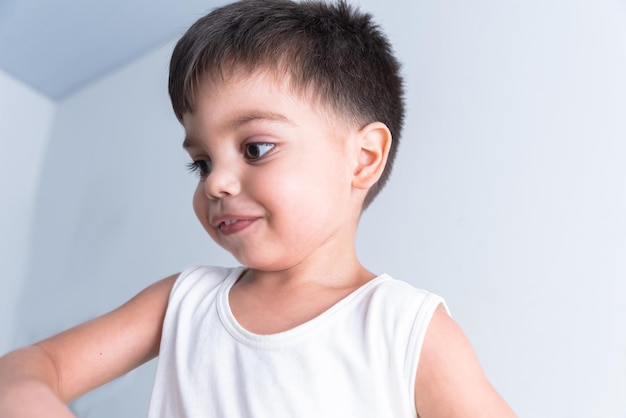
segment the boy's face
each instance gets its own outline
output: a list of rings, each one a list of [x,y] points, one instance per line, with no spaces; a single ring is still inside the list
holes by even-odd
[[[196,94],[196,110],[183,116],[186,137],[184,145],[199,172],[200,180],[194,196],[194,210],[202,225],[216,242],[230,252],[245,266],[266,271],[284,270],[328,255],[354,245],[354,236],[360,212],[363,194],[356,193],[352,187],[352,178],[358,159],[354,128],[335,119],[334,114],[290,92],[284,83],[279,83],[269,76],[256,73],[245,77],[233,77],[226,81],[201,83]]]

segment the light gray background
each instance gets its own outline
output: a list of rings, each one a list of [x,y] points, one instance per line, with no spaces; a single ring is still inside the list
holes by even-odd
[[[364,216],[358,240],[359,254],[367,266],[443,295],[472,342],[491,381],[521,417],[626,417],[626,190],[626,4],[618,0],[438,1],[362,1],[363,8],[374,13],[394,44],[406,77],[408,115],[396,168],[388,187]],[[184,170],[187,158],[181,148],[182,131],[172,114],[166,93],[167,64],[173,43],[169,43],[121,67],[62,100],[52,100],[0,70],[0,353],[39,339],[114,308],[154,280],[196,263],[233,264],[231,257],[209,241],[192,215],[191,196],[196,180]],[[153,362],[72,403],[79,417],[136,417],[145,415],[153,371]]]

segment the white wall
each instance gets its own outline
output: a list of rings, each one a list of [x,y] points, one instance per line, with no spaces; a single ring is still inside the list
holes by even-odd
[[[541,0],[505,2],[495,0],[415,2],[369,0],[365,2],[384,20],[406,65],[409,116],[396,171],[384,196],[368,212],[361,231],[362,257],[374,260],[375,269],[385,270],[445,296],[456,319],[468,333],[491,380],[521,417],[626,417],[626,305],[623,301],[626,285],[626,2],[610,0]]]
[[[373,11],[393,41],[407,76],[407,123],[395,172],[387,189],[364,216],[358,244],[363,261],[375,271],[383,271],[443,295],[473,343],[490,379],[522,417],[626,417],[626,305],[621,300],[626,290],[626,190],[624,186],[626,144],[626,8],[624,2],[608,0],[502,2],[493,0],[431,2],[362,0],[363,8]],[[166,95],[166,67],[171,45],[145,57],[60,104],[41,178],[19,317],[19,342],[26,343],[112,308],[150,282],[195,262],[230,264],[232,260],[207,240],[193,218],[190,201],[195,179],[184,170],[186,158],[180,147],[182,132],[170,111]],[[147,400],[151,375],[150,366],[121,379],[74,404],[73,408],[85,417],[142,416]]]
[[[35,195],[41,171],[41,165],[53,119],[55,108],[54,103],[0,70],[0,270],[4,278],[0,281],[0,356],[15,346],[16,311],[23,282],[25,264],[28,252],[28,242]]]

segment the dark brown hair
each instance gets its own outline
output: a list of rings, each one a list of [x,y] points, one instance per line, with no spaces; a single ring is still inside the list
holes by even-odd
[[[393,138],[387,165],[380,179],[369,192],[364,203],[366,208],[387,181],[397,150],[404,116],[403,83],[400,74],[400,65],[393,55],[391,45],[369,14],[358,11],[343,0],[333,3],[318,1],[293,2],[289,0],[243,0],[216,9],[193,24],[176,45],[170,63],[169,92],[175,114],[180,121],[184,113],[194,112],[194,90],[205,76],[223,76],[240,69],[251,72],[261,69],[274,71],[277,76],[286,76],[294,90],[308,93],[337,113],[339,117],[358,123],[362,126],[375,121],[384,123],[389,129]]]

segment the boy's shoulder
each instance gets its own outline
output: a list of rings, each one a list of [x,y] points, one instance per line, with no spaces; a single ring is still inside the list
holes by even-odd
[[[388,309],[392,309],[401,313],[405,316],[411,311],[417,312],[426,310],[435,309],[438,305],[442,304],[447,312],[448,309],[442,297],[436,294],[421,288],[416,287],[404,280],[394,278],[387,274],[382,274],[376,278],[377,284],[373,290],[372,294],[372,298],[376,305],[384,306]]]
[[[389,339],[395,340],[400,337],[405,345],[412,348],[408,361],[416,366],[421,346],[432,318],[440,305],[449,314],[447,306],[443,298],[436,294],[414,286],[406,281],[395,279],[388,275],[384,274],[375,279],[379,282],[368,297],[367,315],[372,318],[380,318],[385,332]]]
[[[183,270],[179,275],[175,282],[171,292],[171,297],[178,295],[184,295],[190,293],[202,293],[209,292],[215,289],[226,280],[230,279],[234,281],[242,274],[245,269],[244,267],[229,267],[205,265],[194,265]]]

